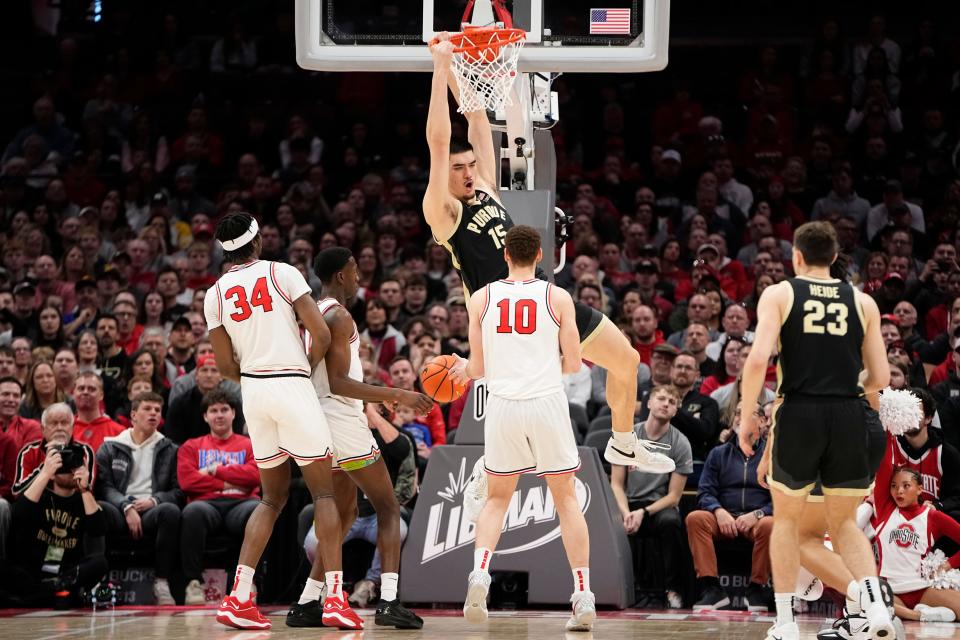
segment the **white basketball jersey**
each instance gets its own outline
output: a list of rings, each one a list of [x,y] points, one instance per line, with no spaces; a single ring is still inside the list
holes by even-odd
[[[548,295],[552,285],[546,281],[535,279],[527,281],[499,280],[486,285],[487,303],[480,319],[482,332],[485,376],[489,393],[505,399],[516,400],[543,397],[563,390],[559,333],[559,322],[549,303]]]
[[[324,362],[315,369],[312,375],[313,384],[321,401],[327,399],[340,402],[356,410],[359,416],[363,414],[363,401],[353,398],[348,398],[331,393],[327,370]],[[359,349],[359,335],[355,322],[350,340],[350,364],[348,374],[349,378],[358,382],[363,382],[363,372]],[[317,303],[322,316],[333,308],[340,305],[334,298],[326,298]],[[305,347],[308,352],[312,341],[311,334],[305,333]]]
[[[290,264],[258,260],[242,265],[236,266],[219,278],[215,285],[206,291],[204,308],[208,329],[224,326],[231,339],[242,373],[256,375],[310,375],[309,363],[303,348],[293,302],[303,295],[312,291],[299,271]]]
[[[921,561],[927,554],[935,541],[931,540],[928,522],[929,507],[924,507],[917,516],[908,520],[898,509],[894,509],[888,519],[878,527],[875,542],[879,558],[879,575],[887,579],[895,593],[902,593],[930,587],[930,582],[921,576]]]

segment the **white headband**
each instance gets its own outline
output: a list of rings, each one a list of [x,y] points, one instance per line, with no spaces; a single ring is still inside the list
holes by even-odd
[[[221,241],[221,244],[226,251],[235,251],[247,244],[256,236],[259,231],[259,227],[256,219],[252,219],[250,226],[247,231],[238,237],[232,240]]]

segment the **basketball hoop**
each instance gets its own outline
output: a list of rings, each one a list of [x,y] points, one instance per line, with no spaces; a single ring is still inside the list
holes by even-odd
[[[464,113],[486,110],[496,111],[511,103],[510,90],[517,76],[517,62],[526,37],[524,30],[513,28],[481,27],[466,26],[462,33],[451,34],[450,41],[454,46],[452,67],[460,93],[460,103],[459,112]],[[436,44],[440,40],[434,39],[430,45]]]

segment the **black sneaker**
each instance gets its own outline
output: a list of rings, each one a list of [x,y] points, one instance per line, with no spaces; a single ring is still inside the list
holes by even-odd
[[[770,603],[772,599],[772,594],[768,588],[758,584],[750,583],[745,591],[744,600],[747,611],[752,612],[768,612]]]
[[[323,603],[319,600],[315,600],[304,604],[295,603],[291,605],[286,618],[286,625],[289,627],[323,627],[322,619],[323,611]]]
[[[693,609],[695,611],[714,610],[722,608],[730,605],[730,600],[728,596],[722,588],[718,586],[709,586],[704,592],[700,599],[694,604]]]
[[[375,615],[375,624],[379,626],[390,626],[400,629],[422,629],[424,620],[400,603],[399,598],[391,601],[380,600]]]

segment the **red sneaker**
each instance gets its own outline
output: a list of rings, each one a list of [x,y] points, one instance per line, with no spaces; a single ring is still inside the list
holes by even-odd
[[[364,628],[362,618],[352,610],[345,598],[341,595],[340,597],[327,597],[324,603],[323,609],[322,620],[324,626],[350,630],[359,630]]]
[[[230,595],[225,597],[219,606],[216,620],[225,626],[241,629],[266,630],[272,628],[269,620],[262,616],[252,599],[242,603],[235,597]]]

